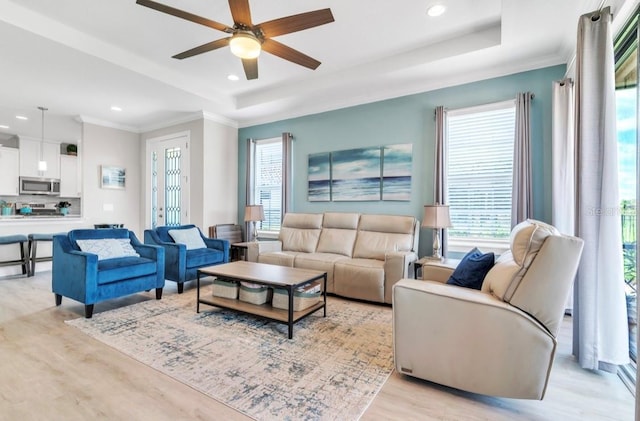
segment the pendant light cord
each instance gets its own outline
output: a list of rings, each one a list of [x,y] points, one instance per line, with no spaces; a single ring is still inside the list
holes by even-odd
[[[42,123],[41,121],[42,128],[42,132],[40,150],[40,161],[44,160],[43,152],[44,140],[44,113],[49,109],[39,105],[38,109],[40,109],[42,113]]]

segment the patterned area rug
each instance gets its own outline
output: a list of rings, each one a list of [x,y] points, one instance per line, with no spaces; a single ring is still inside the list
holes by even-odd
[[[133,358],[162,372],[253,418],[261,420],[356,420],[361,416],[393,370],[391,308],[355,302],[329,297],[326,319],[320,311],[295,324],[293,340],[287,339],[287,326],[204,305],[199,315],[195,311],[195,290],[166,297],[159,301],[152,300],[93,315],[92,319],[79,318],[67,322],[85,333]]]

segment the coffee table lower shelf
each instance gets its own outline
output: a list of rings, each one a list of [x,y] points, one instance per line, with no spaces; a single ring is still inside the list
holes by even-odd
[[[237,299],[233,299],[213,296],[215,297],[200,298],[198,303],[206,304],[222,308],[229,309],[247,314],[255,315],[275,321],[289,324],[288,310],[275,308],[270,304],[264,304],[258,305],[242,301]],[[326,306],[323,301],[318,301],[317,303],[301,311],[294,311],[291,322],[294,323],[322,308]]]

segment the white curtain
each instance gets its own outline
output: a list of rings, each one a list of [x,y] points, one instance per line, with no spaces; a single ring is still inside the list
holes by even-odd
[[[573,81],[569,79],[553,82],[552,115],[552,223],[561,233],[575,236],[575,145],[574,128],[575,124],[574,107],[574,96]]]
[[[533,95],[529,92],[518,93],[515,101],[516,109],[513,166],[512,195],[512,200],[511,223],[512,227],[525,220],[531,217],[532,213],[531,163],[531,128],[530,124],[531,102]]]
[[[446,126],[445,115],[445,111],[443,106],[438,106],[435,110],[435,120],[436,136],[435,140],[434,193],[434,203],[446,204],[448,195],[447,191],[446,170],[446,164],[447,160],[446,153],[446,135],[445,130]],[[443,257],[447,257],[447,249],[448,237],[445,229],[441,242],[441,253]]]
[[[561,233],[569,235],[575,235],[575,184],[576,180],[575,173],[575,141],[574,130],[575,122],[573,81],[569,79],[553,82],[552,113],[552,218],[552,223]],[[567,314],[572,314],[573,306],[573,290],[572,288],[566,304]]]
[[[615,94],[613,46],[611,24],[612,17],[608,7],[601,11],[580,16],[578,27],[575,90],[576,180],[576,234],[585,241],[582,259],[575,285],[574,296],[574,342],[573,350],[582,368],[615,371],[618,365],[629,363],[627,320],[624,286],[621,229],[619,210]]]
[[[282,158],[283,169],[282,176],[282,219],[284,215],[291,210],[292,182],[292,145],[293,137],[291,133],[286,132],[282,134],[282,151],[283,149]]]

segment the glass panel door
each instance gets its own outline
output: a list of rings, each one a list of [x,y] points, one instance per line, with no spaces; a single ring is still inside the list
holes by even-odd
[[[189,222],[188,205],[188,178],[186,162],[188,144],[186,135],[154,143],[151,153],[151,225],[154,229],[158,226],[178,226]]]

